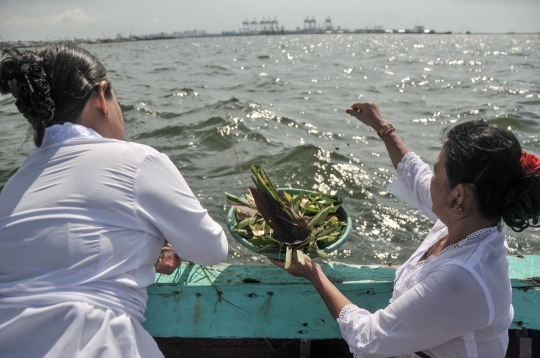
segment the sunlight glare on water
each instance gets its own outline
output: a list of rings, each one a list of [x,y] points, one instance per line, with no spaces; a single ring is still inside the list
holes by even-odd
[[[355,101],[373,101],[378,104],[384,117],[393,123],[402,139],[429,164],[433,163],[441,147],[439,136],[440,130],[461,120],[481,116],[515,132],[525,150],[540,155],[540,108],[540,35],[395,35],[342,34],[205,38],[84,45],[102,61],[112,77],[125,119],[126,139],[149,145],[169,155],[209,214],[225,228],[227,210],[224,192],[242,195],[243,191],[231,137],[235,140],[246,182],[250,186],[249,169],[251,163],[261,164],[278,186],[311,189],[340,195],[353,220],[353,233],[346,244],[331,255],[334,261],[361,264],[399,264],[407,259],[423,239],[432,225],[429,219],[389,194],[388,187],[394,171],[383,144],[374,132],[343,112]],[[0,134],[0,186],[4,185],[32,149],[31,143],[21,146],[26,136],[26,122],[17,111],[12,97],[0,96],[0,120],[4,129]],[[540,254],[540,230],[530,229],[522,233],[507,232],[511,254]],[[229,236],[230,245],[241,252],[250,263],[267,263],[265,259],[244,249]],[[228,263],[244,262],[238,254],[231,252]],[[224,104],[229,114],[230,125],[225,116]]]

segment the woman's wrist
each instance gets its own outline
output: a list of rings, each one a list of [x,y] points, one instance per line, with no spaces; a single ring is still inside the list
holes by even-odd
[[[389,125],[391,125],[389,121],[383,120],[382,120],[373,125],[372,128],[373,129],[377,132],[382,129],[388,126]]]
[[[378,136],[382,139],[384,139],[384,137],[390,134],[395,131],[395,129],[392,124],[388,124],[382,127],[377,132]]]
[[[304,277],[313,283],[314,283],[321,280],[320,279],[321,275],[324,275],[324,273],[321,268],[317,263],[312,262],[311,264],[311,268],[308,275],[307,275]]]

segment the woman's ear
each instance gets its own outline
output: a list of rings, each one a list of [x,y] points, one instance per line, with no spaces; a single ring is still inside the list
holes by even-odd
[[[463,211],[469,210],[473,207],[474,203],[474,192],[470,184],[460,183],[454,187],[451,191],[451,195],[452,199],[458,207],[461,207]]]
[[[94,101],[94,106],[102,111],[105,116],[108,116],[109,112],[109,110],[107,104],[106,95],[105,95],[108,85],[106,81],[101,81],[98,86],[98,88],[94,95],[95,96]]]

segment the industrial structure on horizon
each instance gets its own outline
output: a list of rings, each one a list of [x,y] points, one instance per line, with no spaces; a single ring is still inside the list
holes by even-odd
[[[220,33],[208,33],[204,30],[191,30],[168,33],[162,32],[154,34],[140,35],[134,35],[130,32],[129,36],[124,36],[121,32],[117,33],[116,38],[107,38],[104,33],[102,39],[91,39],[73,38],[73,40],[67,40],[76,43],[98,43],[168,39],[182,38],[205,37],[228,36],[274,35],[299,34],[326,34],[357,33],[380,34],[390,33],[405,34],[450,34],[452,31],[442,32],[437,32],[431,29],[425,29],[423,25],[418,25],[411,29],[386,29],[381,25],[377,25],[355,30],[343,29],[339,26],[335,26],[329,16],[322,22],[318,23],[315,16],[307,17],[303,21],[303,27],[298,27],[294,30],[285,30],[284,26],[280,27],[277,18],[263,18],[259,21],[255,18],[252,20],[247,19],[242,22],[242,27],[237,31],[223,31]],[[0,45],[5,45],[9,44],[23,47],[26,46],[33,46],[42,43],[42,41],[2,41],[0,36]]]
[[[246,18],[242,23],[242,27],[239,31],[239,33],[246,34],[257,34],[261,32],[281,32],[285,31],[284,27],[279,28],[279,23],[276,17],[272,20],[271,18],[265,19],[264,17],[259,21],[255,18],[250,21]],[[322,24],[317,28],[317,22],[314,15],[311,19],[308,16],[304,21],[304,31],[332,31],[333,29],[332,22],[329,15],[322,26]],[[296,31],[300,31],[299,26]]]
[[[350,30],[348,29],[343,29],[339,26],[334,26],[329,15],[323,22],[318,24],[315,16],[310,17],[308,15],[305,19],[303,28],[297,26],[296,30],[285,30],[283,26],[279,27],[279,23],[276,17],[267,19],[263,17],[259,22],[256,18],[252,20],[247,19],[242,22],[242,27],[237,31],[223,31],[222,35],[228,36],[241,35],[258,35],[281,34],[318,33],[397,33],[420,34],[436,34],[435,30],[431,29],[425,29],[423,25],[418,25],[411,29],[385,29],[383,25],[377,25],[363,29]],[[448,35],[451,31],[441,32]]]

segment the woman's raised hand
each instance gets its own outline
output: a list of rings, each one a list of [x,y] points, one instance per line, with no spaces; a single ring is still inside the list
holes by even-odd
[[[346,109],[346,113],[350,114],[365,124],[369,126],[377,132],[390,123],[382,117],[378,107],[374,102],[359,102],[353,104],[350,108]],[[392,126],[391,133],[383,133],[385,145],[393,165],[396,169],[404,155],[411,151],[407,146],[397,135]]]
[[[365,124],[371,127],[376,131],[385,125],[389,123],[382,116],[377,105],[373,102],[359,102],[353,104],[350,108],[346,109],[346,113],[350,114]]]

